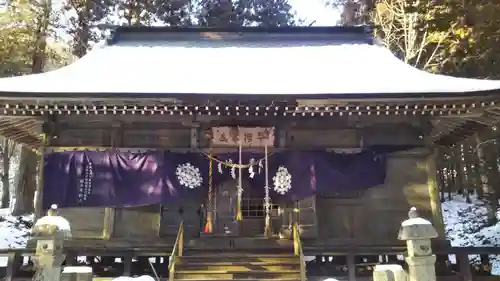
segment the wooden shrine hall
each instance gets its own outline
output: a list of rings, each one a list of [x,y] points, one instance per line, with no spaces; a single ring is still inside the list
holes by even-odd
[[[213,237],[241,237],[287,242],[292,235],[292,225],[296,222],[304,248],[367,245],[399,245],[397,231],[410,206],[416,206],[424,217],[431,219],[444,240],[444,230],[436,181],[434,153],[437,146],[448,146],[497,123],[500,117],[500,81],[458,78],[424,72],[403,63],[388,50],[378,45],[364,27],[308,27],[223,29],[119,27],[108,40],[71,65],[46,73],[0,79],[0,133],[37,151],[45,168],[40,176],[36,204],[38,218],[50,204],[58,204],[73,228],[73,243],[99,243],[113,247],[168,244],[175,240],[182,221],[186,246],[219,247],[215,244],[199,242]]]

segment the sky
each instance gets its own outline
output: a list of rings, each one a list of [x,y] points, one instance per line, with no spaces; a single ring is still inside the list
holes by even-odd
[[[325,7],[325,0],[289,0],[289,2],[293,8],[296,12],[299,18],[304,19],[306,25],[310,24],[314,22],[313,26],[332,26],[336,25],[340,18],[339,11],[330,7]]]
[[[338,23],[340,18],[340,14],[338,10],[330,7],[325,7],[325,0],[289,0],[289,2],[292,6],[292,8],[300,19],[304,20],[304,25],[319,26],[334,26]],[[62,4],[63,0],[56,0],[52,2],[55,6],[56,9],[59,9]],[[63,31],[59,36],[65,40],[69,40],[70,39]],[[69,16],[63,16],[61,20],[65,22],[69,20]],[[2,0],[0,0],[1,4]]]

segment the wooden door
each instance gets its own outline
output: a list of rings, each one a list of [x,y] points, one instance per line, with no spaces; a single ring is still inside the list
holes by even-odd
[[[185,237],[198,237],[202,229],[203,224],[201,211],[200,207],[201,203],[197,201],[184,201],[179,203],[164,205],[162,207],[160,225],[160,236],[176,236],[181,222],[184,221],[184,233]]]
[[[227,234],[226,231],[229,231],[231,235],[238,235],[238,225],[236,221],[236,214],[237,192],[237,180],[229,180],[216,187],[215,199],[214,230],[214,234]]]

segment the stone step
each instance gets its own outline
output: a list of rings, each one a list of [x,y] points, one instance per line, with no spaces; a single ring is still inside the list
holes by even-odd
[[[277,265],[296,266],[300,266],[300,259],[289,259],[283,260],[283,259],[267,261],[257,260],[258,261],[238,260],[234,260],[234,259],[230,261],[211,261],[207,260],[199,261],[190,261],[188,262],[180,260],[177,261],[177,265],[182,266],[223,266],[228,266],[232,265],[237,266],[270,266]]]
[[[260,249],[260,251],[269,250],[275,251],[280,250],[284,251],[293,247],[293,241],[276,239],[264,237],[260,238],[227,237],[212,237],[214,236],[205,237],[207,236],[196,239],[187,241],[184,245],[186,250],[195,250],[202,251],[207,249],[211,251],[216,250],[245,250],[247,251],[256,249]]]
[[[260,281],[300,281],[300,278],[277,278],[267,279],[263,278],[265,279],[257,279]],[[118,277],[95,277],[94,276],[93,281],[110,281]],[[256,281],[256,279],[252,278],[248,279],[220,279],[217,281]],[[33,281],[29,278],[13,278],[13,281]],[[202,279],[200,280],[196,280],[199,281],[213,281],[213,279]],[[160,278],[160,281],[168,281],[168,278]],[[184,279],[187,280],[193,280],[191,279]],[[154,276],[151,277],[155,278]]]
[[[238,279],[216,279],[219,281],[261,281],[300,281],[300,277],[298,278],[273,278],[269,279],[263,278],[257,279],[253,278],[243,279],[242,278]],[[215,279],[200,279],[196,281],[212,281]],[[191,279],[184,279],[187,280],[193,280]],[[178,280],[180,279],[175,279]]]
[[[191,272],[196,271],[197,273],[208,272],[242,272],[259,271],[282,272],[295,272],[300,271],[300,263],[292,264],[266,264],[262,265],[250,264],[243,264],[243,263],[235,265],[236,264],[216,264],[212,263],[210,264],[187,264],[179,266],[177,272]]]
[[[209,271],[204,272],[188,271],[176,270],[175,275],[175,280],[218,280],[227,279],[231,280],[238,279],[256,279],[260,280],[265,279],[270,279],[274,280],[279,279],[300,279],[300,272],[278,272],[260,271],[238,272],[223,272],[219,271],[207,272]]]
[[[206,255],[204,256],[187,256],[177,257],[176,259],[180,264],[199,263],[211,264],[214,263],[241,262],[245,262],[250,264],[255,262],[266,263],[281,263],[296,262],[300,259],[296,256],[289,255],[285,256],[270,256],[248,255],[244,256],[238,255],[230,256],[232,255]]]

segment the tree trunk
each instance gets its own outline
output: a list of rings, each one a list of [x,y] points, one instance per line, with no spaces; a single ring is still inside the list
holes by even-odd
[[[480,165],[477,152],[477,141],[476,136],[472,142],[471,141],[470,148],[470,154],[469,152],[470,157],[471,158],[469,158],[472,169],[471,170],[471,174],[473,177],[474,189],[477,195],[478,199],[482,199],[485,196],[483,191],[481,179]]]
[[[78,13],[78,24],[75,41],[73,49],[73,54],[79,58],[83,57],[87,53],[88,49],[90,34],[90,13],[92,2],[92,0],[86,0],[82,11]]]
[[[9,208],[10,206],[10,171],[9,173],[10,167],[11,153],[10,149],[11,149],[9,141],[7,138],[4,138],[2,144],[2,149],[1,153],[2,165],[3,172],[1,176],[2,185],[2,189],[1,208]]]
[[[34,199],[36,187],[37,171],[37,166],[38,158],[36,153],[28,149],[23,147],[21,151],[20,159],[19,164],[19,173],[17,179],[17,186],[15,194],[15,202],[12,214],[16,216],[34,212]]]
[[[445,201],[445,184],[446,186],[445,179],[444,160],[444,156],[443,149],[439,149],[437,150],[436,159],[436,163],[437,177],[438,185],[440,193],[440,201],[443,202]]]
[[[473,164],[471,160],[472,159],[472,151],[470,150],[470,146],[468,141],[466,141],[463,145],[463,161],[465,173],[465,185],[467,190],[466,195],[466,202],[471,204],[471,200],[470,195],[474,193],[475,187],[475,172],[473,168]]]
[[[454,149],[455,148],[451,147],[447,149],[447,175],[448,179],[447,184],[447,192],[448,200],[452,201],[452,193],[456,191],[456,184],[455,175],[456,177],[455,170],[455,164]]]
[[[476,150],[477,156],[479,163],[479,168],[481,184],[481,189],[484,195],[487,202],[487,224],[490,226],[495,225],[497,221],[496,215],[496,211],[498,207],[498,202],[493,188],[492,188],[489,176],[491,175],[488,170],[487,159],[485,154],[484,149],[481,139],[477,133],[476,136]]]
[[[455,167],[454,165],[456,177],[455,178],[455,184],[457,189],[457,193],[463,195],[467,193],[464,187],[464,180],[465,182],[464,176],[463,155],[462,145],[458,144],[457,144],[454,149],[454,160]]]
[[[459,147],[460,149],[460,153],[461,157],[460,162],[460,167],[462,174],[462,182],[464,193],[465,198],[467,203],[471,203],[471,198],[470,196],[472,192],[471,187],[472,183],[470,180],[470,170],[468,161],[467,156],[468,151],[467,150],[468,146],[463,143],[461,143]]]
[[[49,27],[51,8],[52,4],[51,0],[42,0],[40,3],[41,10],[37,18],[37,24],[34,37],[35,37],[35,43],[34,50],[32,58],[32,73],[39,73],[43,72],[44,67],[45,63],[45,59],[47,42],[46,40]]]

